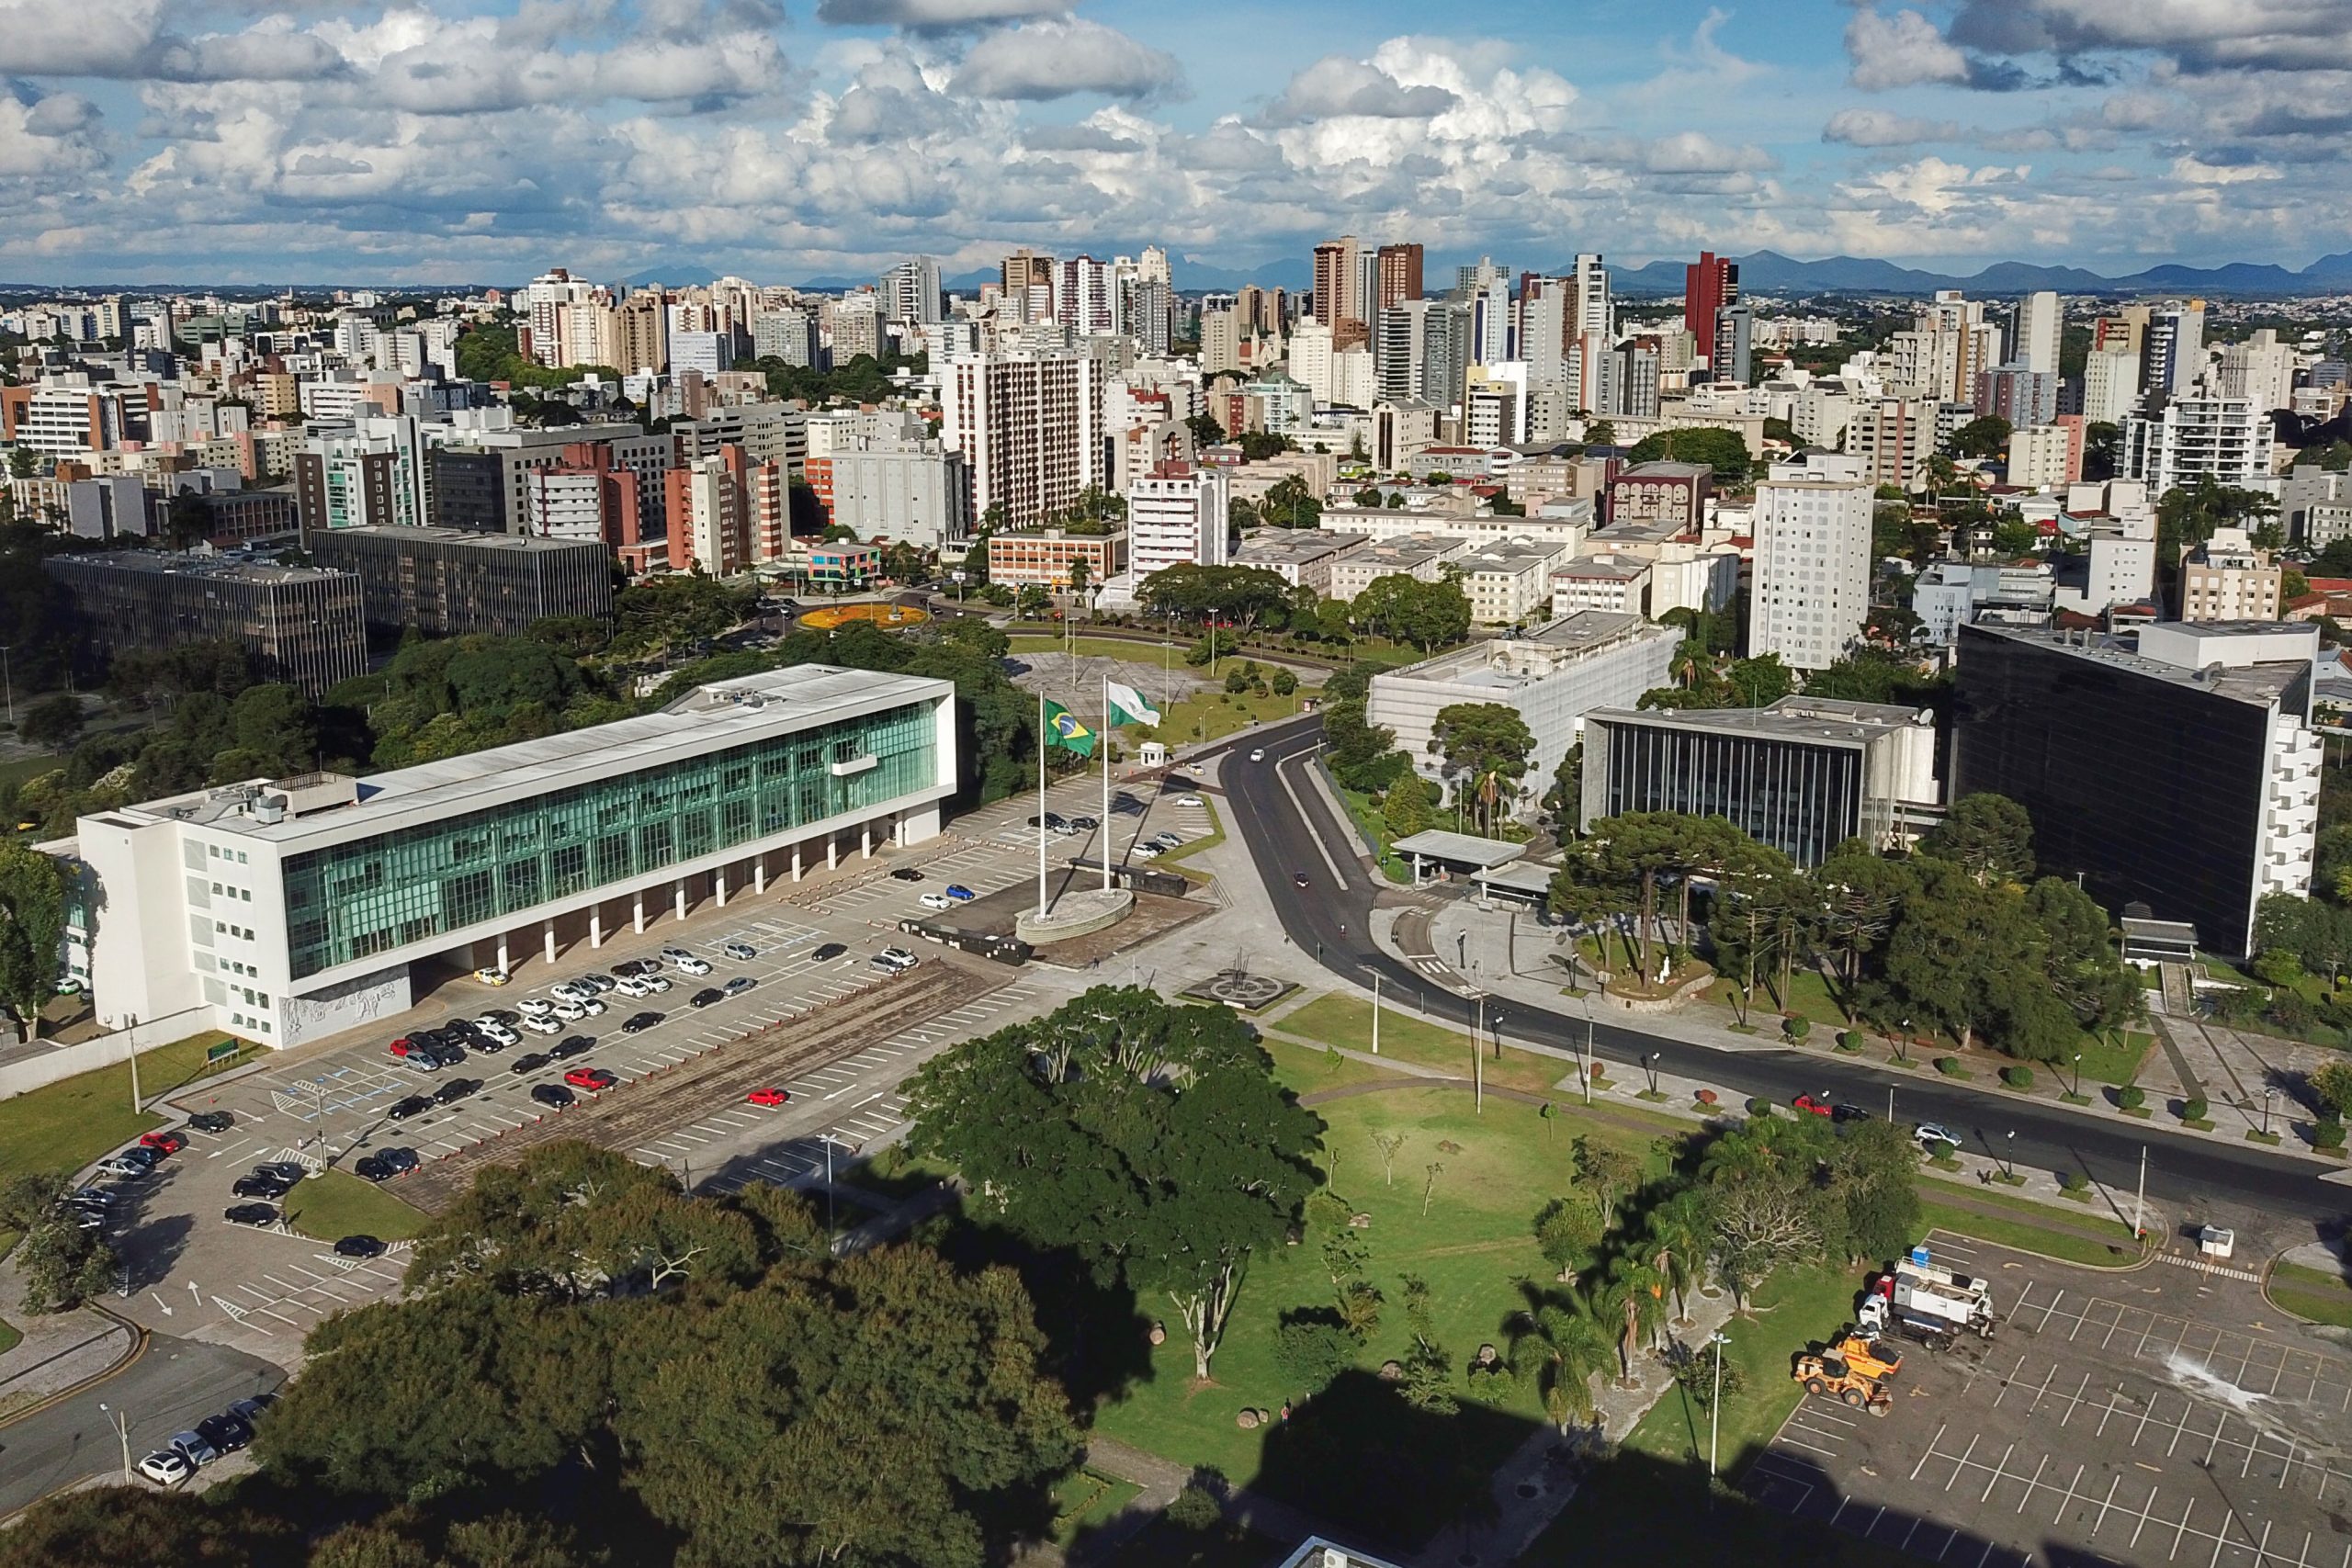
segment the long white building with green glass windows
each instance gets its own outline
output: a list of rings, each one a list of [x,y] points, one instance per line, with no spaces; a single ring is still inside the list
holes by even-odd
[[[78,891],[68,915],[67,970],[90,985],[101,1023],[112,1028],[184,1019],[188,1029],[219,1028],[275,1046],[291,1046],[396,1013],[450,975],[603,943],[704,902],[762,894],[816,867],[934,836],[957,778],[953,685],[944,681],[808,665],[697,688],[658,713],[364,778],[321,773],[233,785],[82,817],[74,840],[44,847],[74,863]]]

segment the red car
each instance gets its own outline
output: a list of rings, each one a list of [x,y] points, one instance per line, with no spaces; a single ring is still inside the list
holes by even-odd
[[[390,1042],[388,1049],[390,1055],[398,1058],[407,1058],[414,1048],[414,1043],[409,1037],[400,1037]]]
[[[574,1088],[598,1091],[613,1087],[619,1081],[615,1074],[606,1069],[596,1067],[583,1067],[568,1070],[564,1077],[564,1081]]]
[[[759,1106],[772,1108],[780,1107],[788,1103],[790,1098],[787,1092],[780,1089],[771,1088],[762,1088],[751,1091],[747,1096],[748,1102]]]
[[[1800,1094],[1794,1098],[1792,1103],[1796,1110],[1826,1117],[1833,1116],[1835,1108],[1831,1100],[1808,1094]]]
[[[168,1155],[178,1151],[187,1145],[187,1139],[180,1134],[169,1130],[146,1133],[140,1139],[141,1145],[156,1151],[160,1154]]]

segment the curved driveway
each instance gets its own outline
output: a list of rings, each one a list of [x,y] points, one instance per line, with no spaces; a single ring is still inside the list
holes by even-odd
[[[1599,1056],[1630,1066],[1655,1052],[1662,1069],[1779,1102],[1824,1089],[1867,1107],[1895,1089],[1908,1120],[1943,1122],[1982,1153],[1996,1139],[2019,1162],[2051,1170],[2081,1169],[2101,1183],[2129,1193],[2137,1180],[2142,1148],[2148,1150],[2149,1229],[2162,1233],[2166,1211],[2199,1196],[2331,1232],[2352,1206],[2341,1188],[2324,1182],[2312,1164],[2258,1148],[2149,1127],[2144,1133],[2031,1100],[2001,1100],[1936,1078],[1792,1049],[1722,1051],[1606,1021],[1593,1031]],[[1311,716],[1236,739],[1223,773],[1233,828],[1248,848],[1286,934],[1333,975],[1368,988],[1376,971],[1390,988],[1426,989],[1430,1016],[1467,1028],[1474,1005],[1375,946],[1368,933],[1375,885],[1364,869],[1352,827],[1339,820],[1307,776],[1322,737],[1319,718]],[[1568,1051],[1583,1045],[1587,1018],[1512,1001],[1505,1033]],[[1292,875],[1305,870],[1311,888],[1296,889]],[[1252,747],[1264,750],[1263,763],[1246,761]],[[1343,871],[1343,886],[1330,886],[1333,865]]]

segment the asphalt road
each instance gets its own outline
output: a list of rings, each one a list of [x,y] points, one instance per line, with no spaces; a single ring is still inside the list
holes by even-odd
[[[2028,1101],[2000,1100],[1934,1078],[1845,1062],[1817,1051],[1723,1052],[1617,1024],[1600,1023],[1593,1032],[1597,1055],[1631,1066],[1654,1052],[1661,1068],[1784,1103],[1798,1093],[1823,1090],[1868,1108],[1894,1089],[1906,1121],[1942,1122],[1983,1154],[1997,1144],[2006,1156],[2041,1169],[2083,1168],[2098,1181],[2131,1191],[2146,1148],[2152,1229],[2160,1227],[2165,1209],[2202,1198],[2333,1233],[2352,1214],[2352,1199],[2302,1161],[2267,1154],[2256,1145],[2188,1139],[2154,1130],[2143,1137],[2109,1122]],[[1303,953],[1316,953],[1328,972],[1368,987],[1376,971],[1393,990],[1425,991],[1430,1015],[1468,1025],[1473,1002],[1429,986],[1428,977],[1378,949],[1368,935],[1374,888],[1357,867],[1355,835],[1306,781],[1307,757],[1321,741],[1320,718],[1311,716],[1238,739],[1223,773],[1234,829],[1246,843],[1285,931]],[[1574,1015],[1512,1002],[1505,1035],[1569,1050],[1583,1045],[1588,1024],[1580,1009]],[[1348,886],[1336,890],[1303,809],[1334,858],[1349,869]],[[1292,877],[1303,870],[1312,886],[1298,890]],[[1245,761],[1253,747],[1266,753],[1261,764]]]
[[[123,1442],[114,1423],[116,1414],[126,1414],[133,1461],[238,1399],[281,1386],[286,1373],[276,1365],[223,1346],[153,1335],[144,1353],[123,1371],[41,1411],[0,1427],[0,1518],[25,1507],[47,1495],[95,1475],[120,1476]]]

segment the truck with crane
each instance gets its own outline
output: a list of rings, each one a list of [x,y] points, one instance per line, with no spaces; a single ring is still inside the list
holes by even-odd
[[[1988,1282],[1934,1264],[1924,1244],[1871,1280],[1857,1315],[1857,1325],[1864,1333],[1897,1332],[1936,1349],[1946,1348],[1965,1333],[1990,1340],[1997,1322]]]

